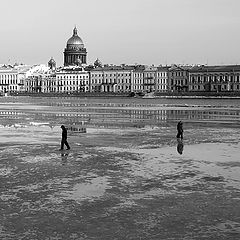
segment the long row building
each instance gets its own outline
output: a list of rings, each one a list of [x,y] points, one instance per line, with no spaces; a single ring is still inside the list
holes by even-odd
[[[133,92],[137,93],[142,92],[154,92],[158,93],[173,92],[240,92],[240,65],[214,66],[179,66],[175,65],[169,66],[162,66],[126,65],[117,66],[113,65],[95,66],[86,67],[78,66],[66,66],[58,69],[54,68],[49,63],[49,67],[39,66],[35,66],[27,68],[22,66],[4,66],[0,67],[0,92],[15,92],[44,93],[78,93],[82,92],[101,93],[128,93]]]
[[[166,66],[127,65],[123,64],[118,66],[114,65],[104,65],[97,59],[93,65],[87,65],[87,51],[82,40],[78,35],[76,26],[73,30],[73,35],[68,39],[64,53],[64,66],[57,68],[55,60],[51,58],[47,66],[43,65],[38,65],[30,67],[23,65],[8,66],[4,65],[0,66],[0,92],[15,92],[44,93],[78,93],[82,92],[101,93],[139,93],[154,92],[158,93],[177,92],[240,92],[240,65],[210,66],[203,65],[187,66],[176,65]]]

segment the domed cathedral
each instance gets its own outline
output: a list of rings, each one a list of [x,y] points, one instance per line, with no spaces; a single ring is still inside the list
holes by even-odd
[[[84,46],[82,39],[78,36],[77,32],[77,28],[75,27],[73,30],[73,36],[67,41],[67,45],[64,51],[64,66],[69,66],[82,64],[86,64],[86,60],[87,54],[86,48]]]

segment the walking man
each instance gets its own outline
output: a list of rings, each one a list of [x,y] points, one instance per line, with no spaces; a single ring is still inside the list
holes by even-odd
[[[180,120],[177,125],[177,130],[178,132],[176,137],[179,138],[183,139],[183,124]]]
[[[61,147],[60,150],[63,150],[64,148],[64,143],[66,146],[68,151],[70,148],[70,147],[67,141],[67,130],[64,125],[61,125],[62,131]]]

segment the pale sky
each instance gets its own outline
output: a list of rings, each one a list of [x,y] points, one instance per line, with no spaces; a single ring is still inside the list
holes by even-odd
[[[58,66],[63,66],[63,53],[67,40],[71,37],[74,26],[78,28],[78,34],[82,39],[88,52],[87,60],[90,65],[98,58],[104,63],[119,64],[123,63],[130,64],[170,64],[174,63],[183,64],[240,64],[240,0],[13,0],[9,1],[0,0],[1,11],[0,18],[0,63],[5,63],[46,64],[52,56],[56,61]]]

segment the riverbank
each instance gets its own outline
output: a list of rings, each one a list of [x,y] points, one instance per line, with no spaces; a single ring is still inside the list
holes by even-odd
[[[158,98],[240,98],[240,91],[238,92],[206,92],[181,92],[177,93],[177,92],[172,93],[168,92],[160,93],[154,93],[153,97]],[[20,93],[12,93],[7,95],[10,96],[21,96],[42,97],[90,97],[101,98],[112,97],[110,98],[117,97],[131,97],[131,93],[108,93],[104,92],[100,93],[92,93],[88,92],[84,93],[24,93],[18,92]],[[137,96],[138,98],[142,98],[142,96]]]

